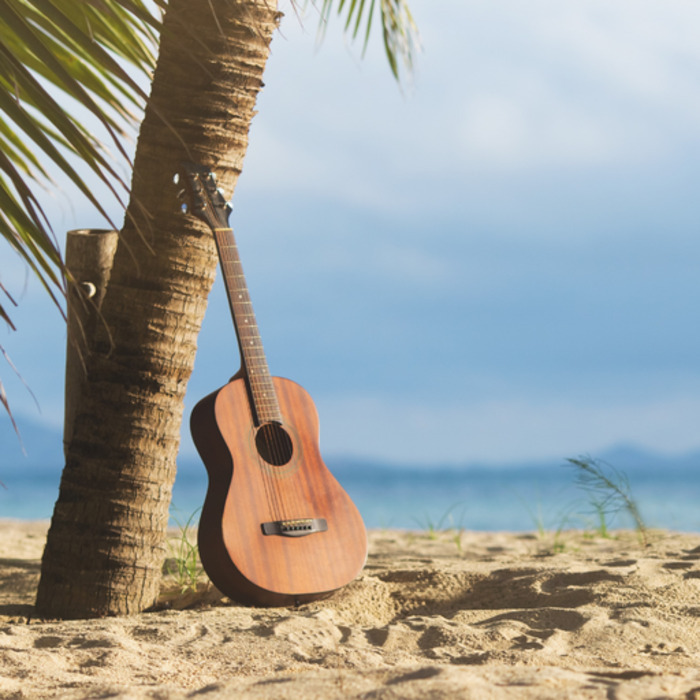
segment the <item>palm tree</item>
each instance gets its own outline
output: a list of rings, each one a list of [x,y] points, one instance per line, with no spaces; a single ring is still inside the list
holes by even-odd
[[[46,3],[35,0],[0,0],[0,10],[10,9],[18,19],[17,31],[35,33],[59,25],[56,35],[78,42],[79,29],[108,48],[142,67],[149,66],[148,39],[159,31],[159,56],[139,136],[128,205],[101,310],[102,322],[96,325],[85,361],[86,378],[77,406],[72,435],[66,446],[66,462],[44,556],[36,612],[51,617],[84,617],[137,612],[155,602],[160,576],[185,389],[193,366],[196,342],[217,263],[211,235],[200,224],[178,210],[173,176],[183,158],[194,160],[214,168],[227,195],[234,190],[247,146],[247,136],[272,37],[280,18],[275,0],[169,0],[161,26],[138,0]],[[29,189],[14,179],[18,209],[28,215],[11,220],[3,233],[50,287],[62,288],[59,256]],[[345,14],[347,28],[356,36],[363,26],[366,43],[373,16],[379,12],[390,67],[396,76],[401,57],[409,64],[413,48],[413,25],[405,0],[379,0],[379,4],[340,0],[337,10]],[[112,34],[96,32],[85,18],[86,7],[93,16],[105,8],[102,28],[117,20],[139,33],[140,61]],[[109,162],[97,148],[90,152],[74,149],[118,190]],[[85,64],[101,64],[102,75],[122,90],[117,70],[108,71],[93,47],[82,54]],[[61,128],[53,119],[59,107],[53,103],[45,108],[46,132],[56,139]],[[325,23],[334,7],[332,0],[324,0],[319,14]],[[12,156],[30,162],[30,153],[16,144]],[[141,96],[137,84],[125,81],[129,96]],[[51,54],[60,55],[60,42],[46,40]],[[36,71],[36,54],[25,62]],[[115,124],[104,122],[111,133]]]

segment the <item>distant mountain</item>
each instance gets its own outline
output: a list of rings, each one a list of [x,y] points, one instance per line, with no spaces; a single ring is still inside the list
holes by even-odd
[[[676,471],[700,468],[700,452],[692,452],[675,455],[670,455],[642,449],[632,445],[619,445],[603,452],[600,456],[594,456],[622,471],[643,470],[647,471],[665,469]]]
[[[337,455],[325,457],[325,462],[333,471],[346,472],[360,472],[369,470],[417,472],[422,471],[447,471],[540,470],[561,467],[567,465],[567,458],[589,458],[613,467],[622,472],[666,470],[679,471],[691,469],[700,469],[700,452],[691,452],[678,455],[663,454],[630,445],[618,445],[596,453],[564,455],[560,458],[546,458],[538,460],[530,460],[502,462],[467,462],[460,464],[429,464],[408,466],[404,464],[358,457]]]

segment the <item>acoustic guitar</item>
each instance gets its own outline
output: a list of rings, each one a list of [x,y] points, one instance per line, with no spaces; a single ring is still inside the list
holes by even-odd
[[[288,379],[270,376],[232,229],[228,222],[231,208],[217,187],[214,175],[206,168],[191,163],[184,164],[181,182],[188,200],[184,208],[207,223],[214,235],[241,356],[241,370],[224,386],[198,402],[191,414],[191,435],[208,474],[208,488],[199,523],[198,544],[203,567],[218,590],[235,600],[252,604],[277,606],[298,604],[326,596],[353,580],[362,571],[367,555],[367,538],[363,521],[353,502],[324,464],[319,449],[319,422],[313,401],[303,388]]]

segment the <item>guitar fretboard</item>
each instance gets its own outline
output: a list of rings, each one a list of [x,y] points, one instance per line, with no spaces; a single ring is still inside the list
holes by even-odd
[[[260,335],[242,268],[238,251],[232,229],[228,228],[215,228],[214,232],[222,270],[242,357],[242,361],[249,383],[255,416],[259,424],[274,421],[281,421],[281,415],[273,382],[270,375]]]

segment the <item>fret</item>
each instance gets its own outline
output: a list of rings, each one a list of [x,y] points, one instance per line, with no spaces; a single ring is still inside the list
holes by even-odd
[[[272,411],[268,413],[263,413],[260,419],[261,423],[277,422],[281,423],[282,419],[281,415],[277,412],[273,413]]]
[[[263,408],[266,408],[270,410],[279,410],[279,407],[276,396],[270,397],[266,395],[258,394],[254,394],[254,398],[256,407],[259,410]]]
[[[254,394],[254,399],[257,411],[263,408],[267,408],[269,410],[279,410],[278,403],[276,397],[270,397],[265,395],[259,394]]]
[[[251,390],[255,392],[261,396],[265,396],[269,395],[276,398],[276,396],[273,383],[265,384],[251,382],[250,384]]]
[[[258,374],[252,373],[251,379],[251,383],[255,383],[259,386],[272,386],[272,377],[268,374],[262,370],[258,369]],[[257,368],[260,365],[256,365]]]
[[[250,381],[251,385],[262,390],[268,390],[272,392],[274,391],[274,385],[272,379],[269,375],[267,376],[257,375],[253,375]]]
[[[253,360],[249,368],[249,373],[251,376],[251,380],[260,383],[272,381],[271,377],[269,374],[263,357],[261,357]]]
[[[271,382],[269,385],[265,384],[259,384],[251,383],[251,389],[261,396],[267,397],[268,395],[276,399],[276,395],[274,391],[274,386]]]
[[[258,396],[256,399],[256,406],[258,410],[279,411],[279,406],[276,397],[272,398],[267,398]]]
[[[260,335],[234,237],[232,228],[215,228],[214,232],[223,276],[241,352],[242,361],[252,397],[254,412],[259,422],[274,420],[281,420],[279,405],[272,379],[270,375]]]
[[[276,397],[274,393],[274,384],[266,385],[262,385],[251,383],[251,388],[255,393],[264,398],[266,398],[269,396],[275,399]]]

